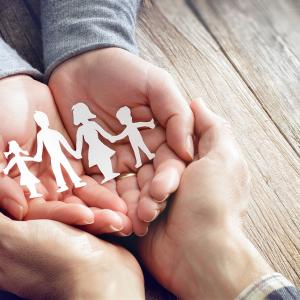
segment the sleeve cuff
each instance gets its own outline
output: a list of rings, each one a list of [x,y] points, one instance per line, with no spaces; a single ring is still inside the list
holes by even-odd
[[[15,75],[21,74],[28,75],[38,80],[42,80],[43,76],[38,70],[34,68],[27,62],[19,56],[17,52],[13,49],[0,38],[0,79],[10,76]]]
[[[41,2],[42,24],[46,81],[49,78],[53,70],[61,63],[70,58],[92,50],[110,47],[118,47],[134,53],[138,53],[135,38],[135,26],[137,14],[141,0],[99,0],[95,1],[81,0],[70,0],[64,1],[46,0]]]
[[[265,300],[263,299],[276,300],[280,299],[289,300],[295,300],[300,299],[300,295],[299,290],[296,289],[295,286],[282,275],[278,273],[275,273],[264,276],[252,284],[243,291],[235,300]]]

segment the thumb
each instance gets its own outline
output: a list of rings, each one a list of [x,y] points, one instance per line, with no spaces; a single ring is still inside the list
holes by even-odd
[[[1,174],[7,163],[7,161],[4,155],[5,148],[4,139],[0,134],[0,208],[5,210],[9,214],[17,220],[21,220],[26,215],[28,208],[27,202],[22,189],[15,180],[7,176]]]
[[[230,158],[239,156],[239,147],[236,142],[233,133],[229,124],[226,120],[216,114],[207,107],[205,103],[202,99],[198,98],[191,102],[191,108],[194,114],[195,120],[195,132],[196,136],[199,141],[198,150],[199,157],[202,157],[206,155],[210,152],[216,153],[223,158]]]
[[[167,142],[170,147],[178,156],[184,160],[189,161],[193,159],[194,152],[192,136],[193,132],[193,115],[189,105],[181,93],[170,74],[156,67],[152,67],[151,71],[149,71],[147,94],[151,108],[155,117],[162,126],[166,128],[166,134]]]

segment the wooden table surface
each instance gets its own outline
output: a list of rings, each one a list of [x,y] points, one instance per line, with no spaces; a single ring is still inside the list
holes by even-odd
[[[299,158],[300,146],[300,0],[157,0],[146,2],[141,12],[137,28],[137,36],[140,48],[140,55],[147,60],[168,70],[176,79],[187,99],[199,96],[203,98],[213,110],[231,122],[252,174],[252,199],[246,221],[246,230],[249,237],[269,262],[277,271],[282,273],[299,287],[300,283],[300,162]],[[42,47],[38,20],[32,12],[38,13],[38,1],[31,1],[37,5],[28,5],[28,1],[15,0],[11,1],[0,0],[0,35],[35,66],[42,69]],[[175,299],[163,290],[147,274],[148,299]]]

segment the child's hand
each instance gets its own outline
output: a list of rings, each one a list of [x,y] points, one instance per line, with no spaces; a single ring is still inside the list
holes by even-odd
[[[154,119],[153,118],[150,122],[149,120],[149,128],[154,129],[155,127]]]
[[[82,159],[82,157],[81,153],[80,153],[76,151],[74,151],[73,156],[74,158],[78,159]]]
[[[76,173],[88,184],[82,188],[70,190],[64,193],[57,193],[57,187],[50,164],[48,155],[44,155],[43,162],[41,157],[33,157],[41,163],[25,162],[32,174],[41,180],[37,187],[39,193],[43,194],[43,198],[32,199],[27,203],[27,191],[22,189],[19,183],[19,172],[16,166],[11,170],[10,177],[0,176],[0,207],[16,219],[51,219],[74,225],[86,225],[86,229],[96,233],[108,233],[120,230],[124,233],[131,232],[131,222],[126,216],[127,207],[124,201],[104,187],[99,185],[91,177],[83,176],[84,172],[81,161],[68,157]],[[69,140],[60,119],[50,92],[47,86],[36,81],[27,76],[19,76],[7,77],[0,80],[0,100],[1,105],[0,116],[1,121],[0,126],[0,166],[5,167],[7,162],[3,154],[9,141],[16,140],[22,149],[30,149],[31,154],[35,154],[37,127],[33,118],[34,111],[45,111],[49,117],[50,127],[59,131]]]
[[[33,161],[38,162],[42,162],[42,157],[38,156],[34,156],[32,159]]]
[[[114,145],[115,154],[112,159],[114,171],[120,173],[134,172],[137,176],[121,177],[107,184],[128,203],[128,215],[133,223],[134,232],[139,235],[144,235],[147,231],[149,222],[153,221],[164,208],[167,197],[177,189],[185,165],[184,161],[190,161],[193,157],[193,143],[192,139],[193,127],[193,115],[190,108],[169,74],[165,71],[124,50],[116,48],[109,48],[88,52],[71,59],[62,64],[55,70],[50,79],[49,84],[66,128],[74,142],[77,128],[73,125],[72,106],[82,99],[97,116],[101,126],[112,134],[118,134],[123,131],[123,127],[116,118],[116,113],[119,108],[125,106],[130,107],[134,122],[146,121],[153,118],[157,120],[159,124],[153,129],[145,129],[141,131],[145,143],[151,152],[156,154],[155,159],[147,164],[147,160],[143,156],[143,165],[138,171],[135,167],[135,159],[129,140],[125,139],[123,143]],[[100,173],[97,168],[90,169],[85,159],[85,168],[89,174]],[[101,180],[103,176],[98,176],[97,180]],[[70,82],[74,83],[70,89]],[[124,76],[124,70],[128,71]]]
[[[111,136],[109,139],[110,143],[114,143],[118,140],[114,137],[116,136]]]
[[[8,175],[8,171],[5,167],[2,171],[4,175]],[[1,174],[1,170],[0,172]]]

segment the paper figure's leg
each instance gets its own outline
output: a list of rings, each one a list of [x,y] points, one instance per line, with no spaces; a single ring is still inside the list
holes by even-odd
[[[27,185],[27,187],[30,193],[30,197],[29,197],[30,199],[35,198],[42,197],[43,195],[37,192],[35,184],[29,184],[31,185]]]
[[[67,158],[63,158],[63,160],[61,162],[63,166],[67,172],[71,179],[73,183],[75,188],[83,187],[87,184],[81,180],[81,179],[76,173],[72,167],[70,163]]]
[[[148,148],[145,144],[142,144],[140,147],[140,148],[145,154],[148,158],[150,160],[154,159],[155,155],[155,154],[150,152]]]
[[[68,190],[68,188],[65,181],[62,173],[60,161],[51,159],[51,165],[56,181],[58,188],[57,192],[62,192]]]
[[[140,155],[139,151],[139,147],[135,147],[137,146],[133,147],[132,148],[135,156],[136,162],[135,167],[138,168],[142,166],[141,158]]]
[[[119,173],[115,173],[112,168],[111,160],[109,159],[107,160],[102,162],[98,164],[97,165],[97,166],[101,172],[103,174],[104,178],[101,183],[103,184],[104,183],[115,178],[121,174]]]

